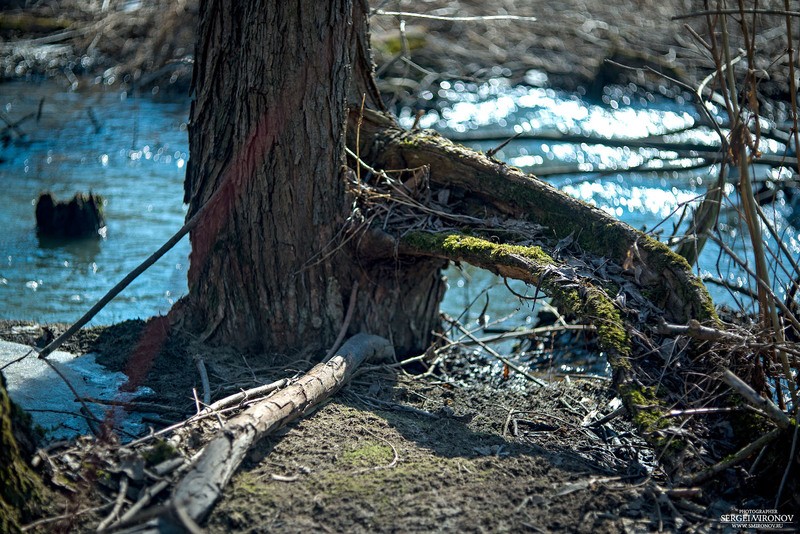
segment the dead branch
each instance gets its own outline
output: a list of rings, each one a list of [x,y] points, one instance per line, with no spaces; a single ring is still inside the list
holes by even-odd
[[[680,484],[691,486],[698,485],[742,461],[779,437],[781,433],[780,429],[776,428],[744,447],[734,454],[702,471],[695,474],[680,481]]]
[[[679,325],[663,323],[659,326],[657,330],[660,334],[669,335],[687,335],[699,340],[714,341],[724,341],[744,344],[748,342],[748,339],[732,332],[702,325],[694,319],[686,325]]]
[[[172,513],[164,513],[142,526],[141,532],[156,532],[170,525],[175,527],[175,510],[179,509],[194,522],[202,521],[219,498],[247,452],[257,441],[295,419],[309,412],[336,392],[346,383],[361,363],[371,359],[384,359],[393,357],[393,348],[388,341],[377,336],[358,334],[348,340],[331,360],[317,365],[304,376],[286,388],[247,409],[227,422],[215,438],[204,447],[193,464],[174,490],[170,501]]]
[[[773,403],[768,399],[761,396],[746,383],[729,370],[725,370],[721,379],[736,391],[750,403],[764,412],[782,429],[788,428],[791,423],[791,419]]]

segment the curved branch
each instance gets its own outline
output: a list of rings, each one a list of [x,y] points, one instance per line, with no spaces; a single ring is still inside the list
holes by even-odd
[[[608,352],[609,360],[616,369],[622,371],[630,368],[630,364],[624,357],[631,355],[631,347],[621,314],[604,290],[595,286],[591,280],[577,276],[570,267],[555,260],[539,247],[499,244],[481,238],[452,233],[435,234],[423,232],[412,232],[399,239],[398,252],[402,254],[431,256],[456,261],[463,261],[491,271],[502,276],[517,279],[539,287],[560,304],[563,309],[585,319],[596,326],[601,347]]]
[[[671,322],[684,323],[691,319],[716,322],[717,318],[712,302],[703,284],[694,276],[688,263],[664,244],[616,219],[599,209],[562,193],[550,185],[501,162],[454,143],[431,131],[408,131],[399,129],[392,119],[376,111],[364,110],[361,128],[360,156],[380,168],[396,169],[428,167],[431,186],[456,189],[464,194],[464,208],[480,213],[489,209],[500,216],[527,220],[546,227],[546,237],[554,243],[571,236],[584,252],[608,258],[632,274],[650,301],[664,312],[665,319]]]

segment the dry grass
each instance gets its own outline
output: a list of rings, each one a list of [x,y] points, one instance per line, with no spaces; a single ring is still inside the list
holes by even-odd
[[[453,16],[511,15],[535,20],[451,21],[373,14],[371,21],[375,60],[384,88],[398,92],[400,97],[414,96],[440,79],[483,79],[504,76],[520,82],[531,69],[547,74],[547,85],[565,89],[583,87],[591,92],[601,91],[604,83],[632,81],[655,89],[665,81],[643,70],[626,70],[604,62],[608,58],[633,67],[649,67],[695,85],[712,71],[715,63],[684,27],[685,23],[701,34],[706,23],[702,17],[671,20],[698,7],[695,1],[622,0],[618,2],[575,0],[499,0],[489,3],[472,0],[372,0],[374,11],[422,13],[444,17]],[[22,13],[58,24],[64,29],[49,31],[39,23],[10,31],[7,24],[0,24],[4,53],[0,66],[5,77],[43,74],[70,79],[70,74],[103,75],[106,81],[144,86],[155,84],[188,87],[198,13],[197,0],[144,0],[133,10],[130,2],[68,0],[60,2],[41,2],[23,11],[6,12],[5,18]],[[769,77],[759,82],[762,95],[783,99],[788,93],[785,45],[783,16],[761,15],[756,45],[758,69],[769,69]],[[734,28],[731,47],[744,47]],[[759,4],[766,9],[782,7],[775,0]]]
[[[510,14],[537,18],[536,22],[522,21],[453,22],[405,17],[405,31],[411,64],[395,59],[402,43],[400,16],[372,16],[373,43],[379,70],[383,69],[385,77],[414,80],[398,85],[414,91],[416,82],[424,87],[436,78],[487,78],[502,75],[521,81],[528,70],[535,69],[547,73],[549,86],[572,89],[582,86],[591,91],[600,91],[605,83],[633,81],[644,86],[664,85],[664,80],[643,71],[627,71],[603,62],[607,59],[635,67],[649,66],[694,86],[714,69],[714,62],[685,28],[685,24],[701,34],[706,23],[702,17],[677,20],[672,19],[697,9],[698,3],[688,1],[624,0],[617,2],[570,0],[559,2],[543,0],[502,0],[494,2],[431,0],[420,2],[408,0],[373,2],[373,8],[389,11],[421,12],[445,16],[465,16]],[[760,31],[757,37],[758,67],[770,69],[770,77],[761,83],[762,94],[781,98],[788,92],[785,46],[781,39],[785,22],[779,15],[759,16]],[[731,37],[732,48],[744,46],[741,35],[734,32]],[[765,8],[783,7],[777,1],[758,4]]]

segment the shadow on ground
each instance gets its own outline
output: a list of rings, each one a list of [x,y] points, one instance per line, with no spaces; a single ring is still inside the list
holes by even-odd
[[[653,454],[634,440],[617,438],[617,449],[581,425],[583,418],[609,399],[609,392],[592,384],[561,385],[526,393],[491,390],[477,386],[462,388],[401,377],[398,381],[368,375],[310,416],[289,427],[281,435],[266,439],[251,453],[209,520],[209,532],[324,531],[342,532],[449,531],[485,532],[528,531],[620,532],[628,528],[648,529],[655,513],[636,484],[644,478]]]

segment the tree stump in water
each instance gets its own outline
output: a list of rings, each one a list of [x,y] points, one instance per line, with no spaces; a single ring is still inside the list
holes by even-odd
[[[68,238],[76,238],[96,236],[99,230],[105,226],[104,217],[102,211],[102,198],[98,195],[91,193],[89,195],[77,194],[68,202],[58,202],[50,192],[40,194],[36,207],[36,218],[39,235],[45,237]]]

